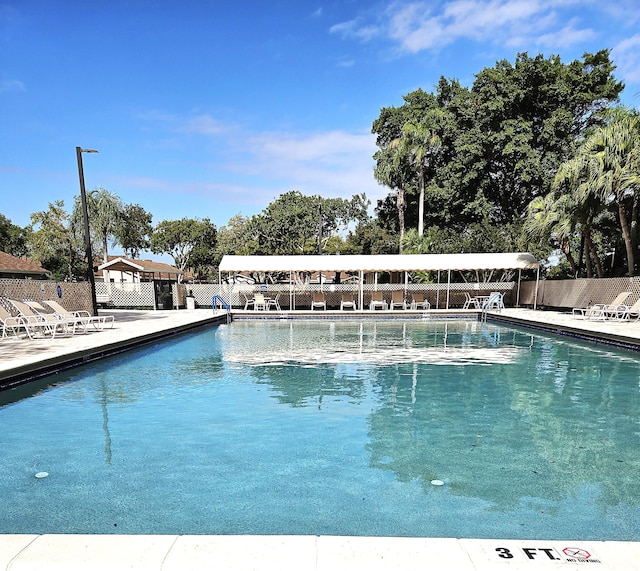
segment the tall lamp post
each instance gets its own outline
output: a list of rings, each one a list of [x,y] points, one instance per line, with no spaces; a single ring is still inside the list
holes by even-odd
[[[98,153],[98,150],[84,149],[80,147],[76,147],[76,151],[79,177],[84,227],[85,246],[85,250],[88,266],[88,277],[91,288],[93,315],[98,315],[97,300],[96,295],[95,278],[93,268],[93,260],[87,203],[82,158],[82,153]]]

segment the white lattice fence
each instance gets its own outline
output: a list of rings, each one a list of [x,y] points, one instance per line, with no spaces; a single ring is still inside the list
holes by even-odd
[[[292,303],[296,309],[310,309],[314,292],[323,292],[328,308],[339,308],[343,292],[351,293],[359,304],[359,286],[352,284],[311,284],[304,287],[291,288],[288,284],[272,285],[243,285],[194,284],[189,286],[199,306],[211,307],[213,295],[219,295],[234,308],[244,308],[247,299],[251,299],[254,293],[261,291],[271,297],[278,295],[278,302],[282,309],[290,309]],[[496,291],[503,293],[507,304],[516,304],[516,282],[489,282],[491,283],[413,284],[373,284],[365,284],[363,288],[363,305],[369,307],[373,291],[381,291],[387,302],[391,301],[392,292],[399,290],[404,292],[407,303],[411,302],[414,296],[426,296],[433,309],[462,307],[465,300],[465,292],[470,292],[473,296],[486,295]]]
[[[123,308],[154,308],[154,287],[152,282],[132,283],[114,283],[96,282],[96,296],[99,303],[114,307]]]
[[[560,308],[585,307],[597,303],[609,303],[620,293],[625,291],[632,292],[625,302],[630,305],[640,298],[640,277],[627,278],[580,279],[572,280],[544,280],[540,282],[537,295],[537,306]],[[535,294],[535,282],[524,282],[521,287],[521,304],[533,305]]]
[[[32,280],[0,279],[0,297],[21,300],[43,301],[49,299],[56,300],[64,306],[67,310],[74,311],[82,310],[92,312],[93,308],[90,285],[88,282],[60,282],[44,280]],[[11,309],[10,304],[2,304],[7,306]]]

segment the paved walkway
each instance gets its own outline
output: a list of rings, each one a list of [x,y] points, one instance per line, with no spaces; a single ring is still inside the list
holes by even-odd
[[[583,568],[587,563],[602,571],[640,571],[640,542],[625,542],[466,539],[444,538],[384,538],[316,536],[240,536],[0,535],[0,570],[22,571],[60,569],[67,571],[101,569],[112,571],[122,569],[172,571],[222,569],[230,571],[269,570],[288,571],[390,570],[414,571],[426,569],[472,571],[496,569],[519,570]],[[35,340],[7,339],[0,341],[0,383],[8,383],[95,359],[190,329],[225,319],[225,314],[208,310],[160,311],[120,311],[100,312],[116,315],[113,329],[65,338]],[[640,349],[640,322],[598,322],[578,320],[564,313],[509,308],[488,318],[540,328],[558,334],[584,337],[606,343],[616,343]]]

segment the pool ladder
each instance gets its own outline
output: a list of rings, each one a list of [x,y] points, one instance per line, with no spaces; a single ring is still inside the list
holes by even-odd
[[[226,310],[226,320],[227,324],[231,323],[231,308],[229,304],[219,295],[214,295],[212,299],[212,307],[214,311],[219,307]]]

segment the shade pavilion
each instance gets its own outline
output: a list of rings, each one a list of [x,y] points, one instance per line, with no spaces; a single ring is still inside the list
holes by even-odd
[[[364,274],[383,272],[405,272],[405,285],[408,279],[408,272],[419,271],[437,271],[439,276],[444,271],[447,275],[447,309],[449,304],[449,296],[452,271],[495,270],[518,270],[518,301],[522,270],[536,270],[536,280],[539,281],[539,263],[531,253],[473,253],[451,254],[400,254],[370,255],[337,255],[247,256],[227,255],[223,257],[219,267],[220,284],[222,281],[222,273],[235,274],[241,272],[289,272],[290,276],[297,272],[337,272],[342,271],[357,272],[359,276],[359,307],[362,307]]]

